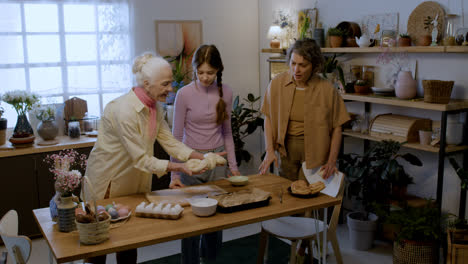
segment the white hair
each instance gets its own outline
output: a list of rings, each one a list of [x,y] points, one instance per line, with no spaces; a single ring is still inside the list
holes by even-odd
[[[161,70],[165,67],[171,66],[166,60],[159,56],[155,55],[152,53],[145,53],[135,58],[134,63],[131,71],[135,74],[135,78],[138,85],[142,87],[145,80],[152,82],[155,78],[159,77]]]

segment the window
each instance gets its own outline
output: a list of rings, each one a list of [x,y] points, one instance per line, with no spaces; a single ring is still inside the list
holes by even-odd
[[[58,0],[40,1],[14,0],[0,3],[0,79],[2,83],[0,87],[0,95],[7,91],[20,89],[37,93],[42,96],[42,103],[61,103],[70,98],[76,96],[86,100],[88,105],[88,111],[90,115],[100,116],[105,105],[114,98],[128,91],[132,84],[130,52],[129,19],[129,9],[128,0],[110,0],[76,1]],[[16,120],[16,113],[11,106],[3,102],[1,106],[5,109],[5,116],[8,120]],[[14,125],[14,121],[8,125]]]

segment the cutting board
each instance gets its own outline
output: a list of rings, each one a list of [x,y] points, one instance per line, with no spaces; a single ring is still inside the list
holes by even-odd
[[[193,198],[200,197],[215,196],[213,195],[228,193],[223,189],[215,185],[204,185],[202,186],[191,186],[178,189],[166,189],[154,191],[146,194],[146,198],[151,202],[156,204],[161,202],[174,204],[176,203],[182,206],[190,206],[188,199]]]

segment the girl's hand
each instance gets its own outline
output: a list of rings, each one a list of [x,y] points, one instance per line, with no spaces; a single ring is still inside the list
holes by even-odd
[[[185,187],[184,183],[183,185],[179,178],[174,178],[176,179],[171,179],[171,181],[169,187],[169,188],[173,189],[177,189],[180,188]]]
[[[242,174],[237,170],[231,170],[231,176],[239,176]]]

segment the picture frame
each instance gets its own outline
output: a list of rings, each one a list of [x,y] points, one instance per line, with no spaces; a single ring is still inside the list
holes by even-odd
[[[202,24],[202,20],[155,20],[156,53],[163,57],[179,57],[182,53],[185,55],[193,54],[193,51],[203,43],[202,35],[203,37]]]

